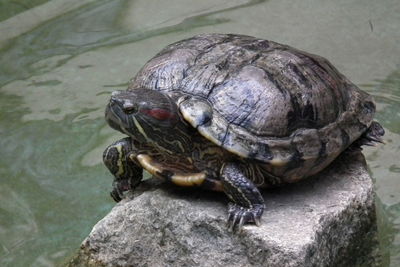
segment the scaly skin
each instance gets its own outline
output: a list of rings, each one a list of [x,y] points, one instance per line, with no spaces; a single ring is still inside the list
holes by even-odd
[[[152,174],[180,186],[197,186],[226,193],[233,203],[229,205],[229,216],[228,220],[229,228],[233,230],[240,230],[245,223],[259,223],[264,209],[264,203],[260,193],[253,181],[258,181],[263,185],[265,173],[259,168],[261,165],[237,157],[228,153],[220,147],[213,144],[195,132],[181,119],[175,120],[172,130],[174,130],[176,138],[171,142],[168,138],[167,133],[172,129],[163,129],[166,134],[161,136],[157,130],[147,130],[148,125],[144,122],[143,114],[139,112],[132,113],[132,109],[125,111],[124,106],[130,108],[138,102],[143,102],[148,90],[144,90],[138,93],[126,92],[114,94],[113,99],[105,113],[110,125],[132,136],[120,140],[114,143],[106,149],[103,155],[103,161],[115,178],[111,195],[115,201],[120,201],[125,191],[132,190],[141,182],[143,168]],[[185,142],[192,145],[183,149]],[[167,96],[157,93],[162,98]],[[250,178],[246,175],[259,176]],[[167,128],[172,126],[166,123]],[[183,141],[178,137],[183,136]],[[152,143],[155,139],[158,143]]]
[[[240,229],[242,225],[250,222],[259,223],[265,204],[257,187],[270,186],[286,183],[292,183],[318,173],[330,164],[339,154],[348,149],[381,141],[384,130],[377,122],[373,122],[375,107],[372,97],[352,83],[324,58],[281,44],[248,36],[227,34],[204,34],[169,45],[148,62],[131,81],[127,91],[114,92],[106,110],[106,119],[110,126],[128,136],[110,146],[104,153],[104,161],[115,177],[114,188],[111,194],[116,201],[121,200],[124,191],[133,189],[141,180],[143,168],[152,174],[180,186],[198,186],[224,192],[233,202],[229,207],[228,225],[232,229]]]
[[[131,138],[127,137],[115,142],[106,149],[103,154],[103,161],[106,166],[109,170],[114,176],[113,189],[110,193],[111,197],[118,203],[123,197],[124,192],[129,190],[133,190],[141,181],[143,177],[143,168],[132,160],[135,156],[137,154],[137,150],[134,146]]]

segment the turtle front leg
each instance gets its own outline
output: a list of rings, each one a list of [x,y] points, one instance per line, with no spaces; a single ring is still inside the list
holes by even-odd
[[[249,222],[253,222],[258,225],[260,224],[260,220],[264,210],[264,200],[261,194],[255,185],[246,177],[245,173],[239,164],[229,162],[222,167],[221,174],[221,181],[223,185],[224,191],[229,198],[234,202],[229,204],[228,213],[229,213],[228,222],[228,226],[230,230],[236,229],[240,231],[243,225]]]
[[[113,189],[110,193],[111,197],[117,202],[118,202],[123,198],[124,192],[134,189],[141,181],[143,177],[143,171],[142,167],[137,164],[134,160],[136,158],[137,150],[134,146],[130,138],[124,138],[117,141],[108,147],[106,149],[103,154],[103,161],[106,166],[109,170],[114,176]]]

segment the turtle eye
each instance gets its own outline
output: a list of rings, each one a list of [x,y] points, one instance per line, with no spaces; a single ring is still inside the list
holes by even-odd
[[[124,104],[123,107],[123,111],[127,114],[132,114],[137,112],[138,110],[137,106],[134,104],[128,103],[130,104]]]

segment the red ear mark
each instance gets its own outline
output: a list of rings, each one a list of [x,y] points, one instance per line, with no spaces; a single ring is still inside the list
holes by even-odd
[[[175,115],[166,110],[157,108],[153,108],[155,109],[145,109],[141,110],[142,112],[158,120],[164,120],[171,119],[175,117]]]

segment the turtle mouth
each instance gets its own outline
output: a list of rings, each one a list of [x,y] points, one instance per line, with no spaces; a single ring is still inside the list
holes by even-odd
[[[106,107],[105,114],[105,118],[110,127],[121,132],[123,132],[121,125],[124,124],[124,123],[121,118],[121,113],[119,110],[118,105],[115,105],[111,100]]]

